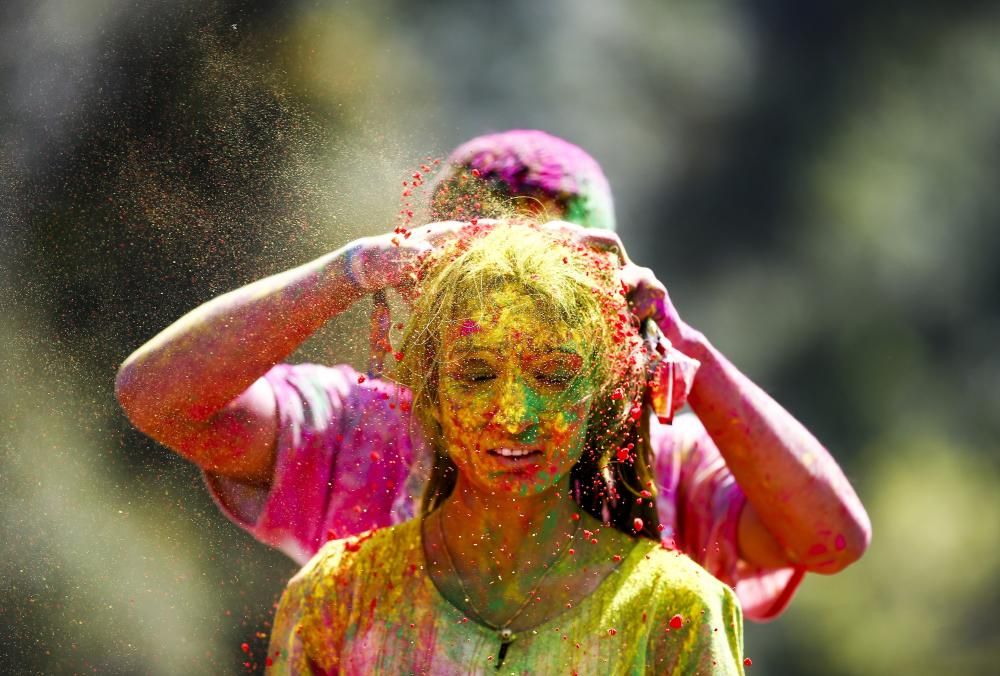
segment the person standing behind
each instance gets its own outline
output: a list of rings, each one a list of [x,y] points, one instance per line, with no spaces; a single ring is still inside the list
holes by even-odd
[[[394,289],[406,296],[412,291],[414,263],[454,234],[458,223],[438,223],[411,230],[409,238],[390,234],[361,238],[317,259],[210,300],[172,324],[125,360],[115,382],[119,401],[136,427],[200,466],[222,511],[258,539],[304,564],[326,541],[411,519],[426,474],[424,442],[412,435],[409,394],[383,379],[367,377],[347,365],[283,364],[297,347],[324,324],[366,296]],[[430,199],[436,217],[470,220],[506,215],[511,209],[574,222],[553,224],[589,246],[618,252],[624,262],[620,275],[636,315],[654,320],[675,349],[701,362],[687,399],[693,412],[679,415],[670,426],[650,418],[649,438],[654,457],[656,504],[664,542],[684,552],[724,583],[735,588],[746,617],[759,621],[774,618],[785,608],[806,572],[834,574],[861,557],[871,538],[870,520],[835,459],[803,425],[741,372],[704,335],[683,321],[652,271],[632,264],[615,234],[610,188],[597,162],[577,146],[540,131],[516,130],[476,138],[453,151]]]

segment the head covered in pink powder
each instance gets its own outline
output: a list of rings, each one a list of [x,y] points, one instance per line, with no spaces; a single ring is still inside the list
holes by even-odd
[[[480,200],[467,208],[455,209],[453,195],[470,193],[467,182],[471,177],[479,180],[492,197],[510,198],[527,197],[554,204],[562,212],[549,215],[587,227],[613,230],[615,226],[612,197],[607,180],[596,160],[578,146],[545,132],[536,130],[511,130],[477,137],[461,145],[452,152],[447,161],[447,167],[437,181],[432,199],[439,218],[449,218],[466,216],[503,217],[504,213],[490,213],[491,200]]]

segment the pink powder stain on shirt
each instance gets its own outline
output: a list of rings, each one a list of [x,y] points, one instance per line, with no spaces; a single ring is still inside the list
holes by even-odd
[[[481,331],[481,327],[478,323],[471,319],[466,319],[461,325],[459,330],[460,336],[465,337]]]

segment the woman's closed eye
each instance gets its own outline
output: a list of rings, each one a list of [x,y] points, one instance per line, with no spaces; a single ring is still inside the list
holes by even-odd
[[[496,371],[487,362],[477,359],[463,360],[454,366],[450,373],[451,377],[462,383],[469,384],[475,384],[487,382],[496,378]]]
[[[576,377],[580,371],[582,360],[576,355],[567,355],[567,356],[545,361],[536,367],[533,374],[538,383],[552,387],[566,388]]]
[[[534,376],[541,384],[556,387],[565,387],[573,380],[576,374],[572,372],[562,369],[550,370],[552,371],[544,370],[535,372]]]

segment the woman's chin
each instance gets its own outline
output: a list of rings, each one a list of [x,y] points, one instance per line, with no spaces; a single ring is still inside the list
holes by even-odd
[[[535,466],[495,473],[490,477],[490,484],[496,488],[500,493],[524,497],[537,496],[553,490],[562,484],[566,473],[559,471],[556,467],[543,468],[536,463]]]

